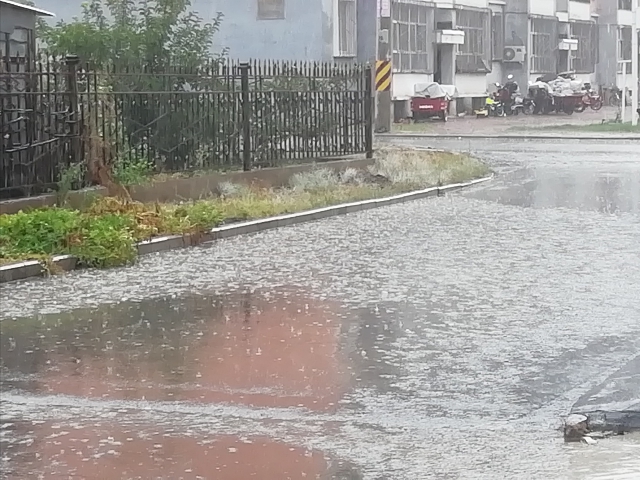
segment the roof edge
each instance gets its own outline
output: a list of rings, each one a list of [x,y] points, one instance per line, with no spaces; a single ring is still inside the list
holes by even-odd
[[[55,17],[55,14],[51,12],[28,5],[23,4],[12,0],[0,0],[0,4],[8,5],[9,6],[30,11],[35,13],[41,16]]]

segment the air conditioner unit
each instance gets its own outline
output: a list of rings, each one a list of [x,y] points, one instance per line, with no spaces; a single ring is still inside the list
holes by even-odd
[[[525,63],[526,49],[524,46],[505,46],[503,54],[503,62],[508,63]]]

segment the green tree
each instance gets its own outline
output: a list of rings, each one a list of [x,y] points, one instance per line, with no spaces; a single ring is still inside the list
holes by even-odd
[[[40,35],[46,46],[48,53],[55,56],[78,55],[82,61],[90,64],[94,67],[119,66],[140,66],[152,71],[172,65],[195,67],[222,56],[223,52],[213,54],[214,36],[218,30],[222,19],[221,12],[210,22],[206,22],[196,13],[191,11],[191,0],[90,0],[82,5],[83,14],[69,23],[62,21],[51,27],[45,27]]]
[[[191,0],[90,0],[83,4],[83,14],[69,22],[61,21],[54,26],[41,28],[40,36],[48,55],[58,59],[70,55],[77,55],[82,65],[88,65],[92,75],[80,78],[88,83],[83,87],[97,94],[89,97],[99,108],[91,108],[91,136],[100,135],[110,152],[105,162],[120,163],[119,168],[128,168],[126,164],[138,167],[140,162],[152,161],[157,170],[195,168],[194,159],[202,156],[199,152],[212,141],[203,114],[196,118],[208,99],[203,91],[212,89],[206,76],[197,74],[205,68],[214,68],[227,52],[223,49],[215,52],[214,37],[222,21],[222,13],[218,14],[208,23],[191,9]],[[171,95],[186,90],[190,91],[188,95]]]

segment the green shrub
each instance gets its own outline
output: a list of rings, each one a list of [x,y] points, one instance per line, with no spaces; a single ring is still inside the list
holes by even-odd
[[[78,257],[81,263],[87,266],[103,268],[130,264],[135,260],[137,253],[133,232],[135,227],[135,220],[129,215],[108,214],[100,217],[84,217],[76,238],[69,251]]]
[[[194,203],[185,205],[175,211],[175,216],[183,218],[188,226],[188,229],[200,231],[204,231],[219,225],[223,222],[224,218],[222,213],[212,202],[204,201],[200,201]]]
[[[49,208],[17,213],[12,215],[0,215],[0,257],[19,256],[28,254],[39,255],[48,255],[63,252],[67,250],[70,235],[78,228],[81,216],[80,211],[58,208]]]
[[[118,183],[125,186],[142,184],[146,183],[154,172],[154,164],[147,159],[134,156],[132,158],[126,159],[120,158],[115,163],[113,173],[114,180]]]

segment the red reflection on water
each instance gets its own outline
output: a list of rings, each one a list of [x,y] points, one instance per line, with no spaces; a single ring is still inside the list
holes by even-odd
[[[219,436],[208,438],[182,435],[178,432],[157,431],[150,433],[142,433],[136,428],[127,430],[117,425],[63,425],[47,422],[28,429],[31,440],[6,450],[11,478],[70,478],[93,479],[197,479],[236,480],[254,479],[273,480],[311,480],[327,470],[327,462],[321,453],[261,438],[248,439],[229,436]]]
[[[326,303],[320,304],[304,298],[292,296],[253,304],[250,308],[240,305],[216,313],[218,317],[204,323],[198,332],[180,332],[180,346],[141,345],[142,354],[129,345],[88,355],[71,355],[57,351],[48,355],[51,365],[40,380],[41,387],[48,392],[88,397],[177,401],[181,400],[205,402],[236,402],[253,406],[272,407],[302,406],[318,410],[332,408],[344,393],[349,379],[346,357],[340,354],[340,321]]]

